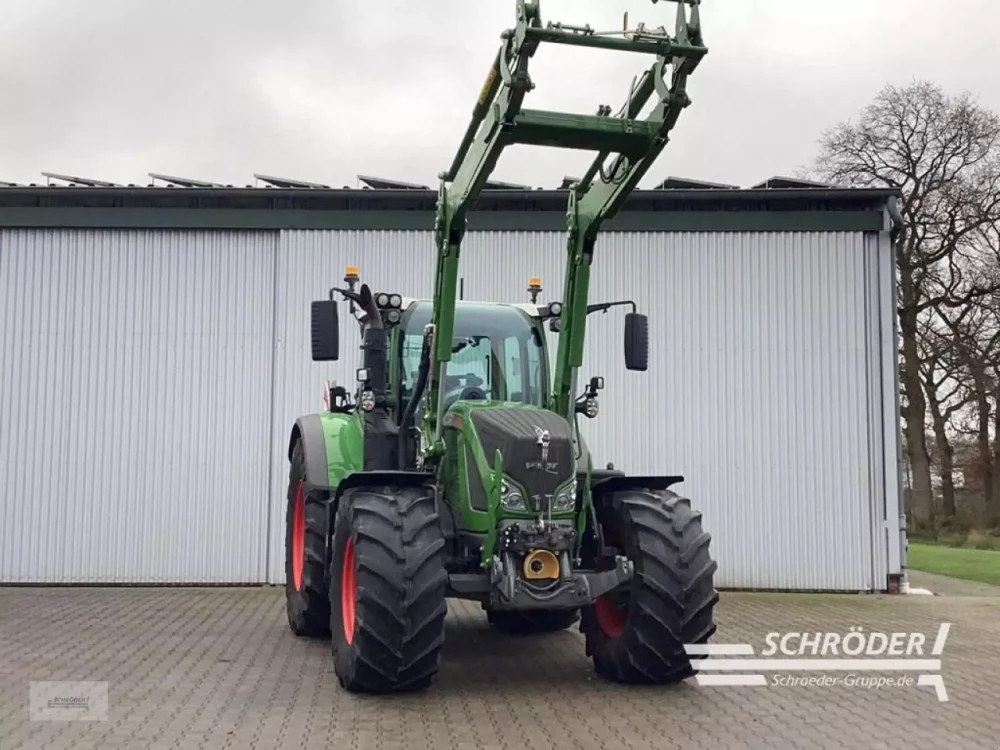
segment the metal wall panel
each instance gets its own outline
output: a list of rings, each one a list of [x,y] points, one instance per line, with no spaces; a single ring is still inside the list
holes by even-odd
[[[861,233],[606,233],[599,242],[592,284],[592,301],[632,298],[652,317],[651,365],[647,373],[627,373],[622,364],[623,309],[590,317],[586,360],[581,376],[604,375],[601,416],[581,425],[599,465],[610,460],[625,471],[681,473],[687,478],[680,488],[703,512],[720,567],[717,583],[724,587],[865,590],[884,586],[884,546],[876,543],[884,528],[884,467],[873,458],[884,455],[882,379],[885,371],[876,316],[885,290],[870,253],[888,251],[879,244],[874,251]],[[283,582],[283,535],[287,437],[295,417],[318,410],[325,377],[335,378],[352,388],[356,356],[331,364],[312,364],[308,349],[308,303],[341,281],[345,264],[359,265],[362,278],[378,289],[425,297],[432,290],[434,250],[431,232],[375,232],[283,231],[277,271],[277,346],[273,442],[276,469],[272,482],[270,581]],[[546,301],[560,297],[565,235],[555,232],[469,233],[462,251],[466,298],[525,301],[527,277],[542,275]],[[343,346],[359,341],[348,331]]]
[[[902,428],[899,371],[899,344],[897,284],[897,268],[894,245],[887,227],[886,231],[869,235],[868,255],[873,261],[872,277],[877,279],[878,293],[873,295],[875,310],[872,315],[878,319],[877,336],[875,346],[881,353],[881,376],[879,384],[874,388],[881,396],[881,418],[880,429],[882,456],[881,460],[884,506],[877,508],[876,521],[884,526],[885,536],[878,535],[879,540],[885,540],[885,575],[899,575],[905,573],[906,523],[901,485],[903,473],[902,446]],[[876,564],[884,558],[876,557]],[[876,569],[876,577],[882,572]]]
[[[268,450],[271,411],[274,263],[277,233],[37,230],[0,231],[0,582],[254,582],[265,578],[269,471],[274,462]]]

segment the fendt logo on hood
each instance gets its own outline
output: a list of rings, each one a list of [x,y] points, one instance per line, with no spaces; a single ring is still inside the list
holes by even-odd
[[[540,461],[529,461],[525,463],[526,469],[554,473],[558,470],[558,462],[549,462],[548,458],[551,439],[550,431],[535,425],[534,430],[537,438],[536,442],[540,449],[541,456]]]

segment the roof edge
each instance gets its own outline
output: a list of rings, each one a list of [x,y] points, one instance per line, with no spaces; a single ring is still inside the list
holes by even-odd
[[[267,211],[297,210],[306,211],[434,211],[437,198],[436,190],[399,189],[244,188],[214,187],[78,187],[19,186],[0,188],[0,208],[61,208],[228,209]],[[625,202],[621,212],[720,211],[782,211],[879,210],[885,207],[890,199],[902,195],[898,190],[875,188],[771,188],[767,189],[656,189],[635,191]],[[550,211],[565,212],[568,190],[487,189],[482,192],[473,211],[545,212]]]

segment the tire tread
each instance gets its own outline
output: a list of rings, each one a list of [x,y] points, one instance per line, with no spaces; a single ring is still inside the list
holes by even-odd
[[[592,607],[584,608],[580,629],[585,638],[587,655],[592,657],[596,672],[602,677],[617,682],[637,684],[665,684],[679,681],[695,674],[684,645],[706,643],[715,632],[714,607],[720,597],[713,584],[717,565],[710,555],[711,535],[702,529],[700,512],[692,510],[690,501],[669,491],[658,493],[625,489],[612,496],[609,508],[613,518],[604,519],[619,526],[637,554],[635,559],[636,579],[631,585],[631,605],[627,630],[618,638],[610,639],[599,628]]]
[[[288,484],[286,510],[285,564],[286,580],[286,613],[290,628],[295,635],[302,637],[323,638],[329,636],[330,603],[326,575],[326,509],[322,497],[307,492],[305,496],[305,511],[306,521],[303,578],[303,588],[300,592],[294,589],[291,562],[291,532],[293,524],[295,495],[298,482],[305,480],[305,459],[302,445],[300,440],[293,448]]]
[[[429,687],[438,671],[447,611],[446,599],[447,577],[444,565],[444,541],[433,494],[424,488],[379,488],[354,488],[343,493],[338,522],[348,526],[344,533],[354,533],[357,564],[356,622],[353,643],[348,645],[343,638],[339,601],[340,577],[331,573],[331,599],[337,602],[331,617],[331,629],[335,629],[335,668],[342,686],[351,692],[374,693],[404,692]]]

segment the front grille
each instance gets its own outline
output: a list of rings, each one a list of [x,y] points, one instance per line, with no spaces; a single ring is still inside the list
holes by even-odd
[[[534,511],[545,509],[546,497],[554,495],[557,488],[575,474],[575,456],[570,427],[565,419],[551,411],[510,407],[474,409],[471,414],[472,421],[481,442],[488,466],[493,464],[496,450],[500,450],[503,456],[505,473],[524,487],[528,496],[526,500]],[[542,466],[542,452],[539,442],[539,431],[549,431],[549,447],[546,465]]]

